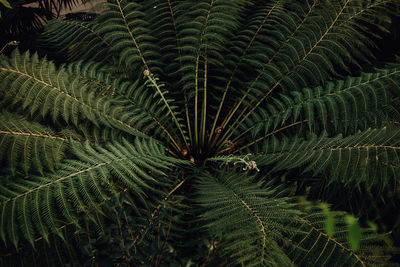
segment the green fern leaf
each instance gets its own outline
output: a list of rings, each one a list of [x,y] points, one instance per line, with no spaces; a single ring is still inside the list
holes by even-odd
[[[274,172],[285,169],[289,169],[302,166],[306,166],[303,172],[312,172],[316,175],[324,171],[330,172],[331,182],[340,181],[346,184],[351,182],[362,183],[366,183],[368,188],[373,187],[379,181],[368,178],[371,177],[380,177],[379,183],[384,187],[388,184],[391,179],[399,177],[399,147],[398,147],[400,131],[396,128],[392,129],[384,129],[369,129],[344,138],[340,135],[335,137],[329,138],[325,135],[319,137],[314,136],[308,140],[297,139],[287,140],[280,142],[275,138],[265,143],[265,148],[263,155],[255,156],[254,159],[259,166],[268,165],[275,165],[270,171]]]
[[[277,199],[273,196],[278,193],[274,190],[260,190],[260,184],[256,183],[245,173],[230,172],[230,173],[219,173],[218,176],[214,176],[209,173],[203,173],[199,174],[200,178],[197,187],[198,191],[197,200],[205,210],[201,217],[206,223],[205,227],[214,235],[218,238],[223,240],[227,243],[223,247],[225,255],[239,264],[244,264],[247,266],[275,266],[279,265],[288,266],[294,265],[281,248],[279,242],[280,237],[285,231],[290,232],[295,231],[285,226],[298,213],[288,199],[282,198]]]
[[[67,223],[77,222],[80,212],[84,212],[91,216],[90,211],[96,211],[101,214],[100,204],[107,200],[112,192],[118,184],[122,184],[130,188],[139,200],[145,197],[145,191],[152,191],[150,184],[157,184],[157,177],[166,176],[165,171],[172,167],[178,160],[164,156],[163,148],[157,145],[155,141],[145,141],[136,139],[133,145],[124,140],[122,144],[116,143],[107,145],[107,149],[98,146],[94,148],[87,144],[83,147],[74,145],[73,150],[78,160],[66,160],[56,173],[43,176],[32,176],[28,180],[21,177],[0,186],[1,204],[1,210],[2,218],[0,224],[0,235],[5,243],[9,240],[17,246],[20,236],[23,236],[32,243],[38,233],[47,240],[50,232],[63,236],[59,227]],[[21,221],[28,224],[20,224]]]
[[[88,91],[89,84],[83,84],[77,78],[71,79],[62,71],[56,71],[54,64],[49,63],[45,60],[39,60],[35,54],[31,59],[29,53],[21,55],[16,51],[11,60],[3,60],[0,64],[0,76],[2,79],[2,88],[7,88],[7,98],[12,98],[14,103],[20,103],[24,109],[28,107],[31,114],[39,112],[44,118],[49,112],[54,122],[60,117],[67,123],[71,122],[77,126],[79,114],[83,115],[89,120],[96,125],[100,122],[106,126],[113,127],[134,135],[143,136],[148,136],[139,130],[134,125],[136,120],[134,114],[127,120],[129,111],[120,107],[125,105],[123,101],[117,99],[113,100],[106,97],[97,97],[92,93]],[[41,65],[39,69],[32,68],[37,65]]]
[[[266,187],[247,174],[233,170],[229,172],[220,172],[215,176],[205,172],[199,174],[197,201],[204,211],[201,217],[211,235],[226,242],[222,247],[224,253],[231,261],[248,266],[308,266],[312,264],[319,266],[323,266],[332,264],[345,266],[353,264],[357,266],[363,266],[367,264],[376,264],[380,262],[380,257],[369,257],[371,249],[379,250],[379,238],[364,232],[361,249],[356,253],[352,251],[344,233],[348,232],[342,213],[331,213],[335,218],[337,230],[334,237],[330,237],[323,231],[326,220],[325,213],[319,209],[314,208],[308,211],[300,211],[299,206],[290,198],[281,196],[287,194],[276,188]]]
[[[97,18],[98,26],[96,31],[100,36],[104,36],[104,40],[112,45],[111,51],[116,53],[118,56],[119,63],[130,69],[142,71],[149,70],[154,73],[159,72],[159,68],[156,60],[159,56],[158,48],[153,42],[155,41],[148,31],[148,24],[144,19],[144,14],[141,10],[141,4],[118,0],[108,2],[105,6],[107,9]]]
[[[181,144],[177,140],[178,133],[175,128],[166,123],[173,117],[178,128],[182,130],[180,134],[184,135],[185,126],[178,121],[179,113],[176,107],[170,105],[169,103],[173,101],[166,90],[162,88],[164,84],[158,84],[158,79],[152,75],[144,84],[140,85],[140,79],[134,83],[124,80],[114,78],[97,63],[93,62],[85,63],[77,62],[67,65],[66,71],[79,77],[85,82],[93,82],[97,89],[93,88],[90,89],[98,91],[98,94],[105,95],[112,97],[115,96],[125,100],[128,104],[132,106],[131,112],[135,114],[140,120],[135,122],[136,128],[140,128],[150,133],[154,137],[159,137],[158,140],[168,139],[173,142],[175,147],[180,148]],[[161,98],[161,101],[151,101],[155,98]]]
[[[26,174],[35,171],[43,174],[43,170],[53,171],[59,166],[64,154],[64,152],[69,143],[68,137],[60,134],[56,134],[50,129],[38,123],[27,121],[24,117],[8,113],[0,113],[0,161],[3,167],[8,166],[15,175],[16,170],[21,170]]]
[[[357,125],[360,120],[370,119],[379,115],[379,111],[384,107],[389,104],[390,96],[397,96],[400,92],[400,71],[397,67],[392,69],[382,69],[375,73],[363,74],[359,77],[350,77],[343,81],[338,81],[334,84],[329,82],[323,87],[317,87],[313,89],[305,88],[302,92],[298,91],[291,92],[291,96],[283,94],[278,98],[274,98],[274,102],[267,105],[266,110],[262,109],[258,112],[254,112],[251,117],[242,126],[242,132],[251,132],[251,136],[255,137],[263,135],[267,137],[276,130],[285,124],[294,124],[304,121],[308,124],[309,128],[317,132],[317,128],[320,124],[324,130],[329,130],[333,126],[332,131],[343,129],[355,128],[359,129],[360,125]],[[300,119],[299,115],[300,113],[304,115]]]
[[[50,21],[46,24],[45,31],[40,36],[39,42],[43,46],[51,44],[57,49],[56,53],[61,54],[60,52],[65,53],[70,60],[73,61],[81,59],[100,61],[104,62],[111,61],[110,56],[113,55],[109,53],[112,47],[104,38],[97,33],[95,23],[80,21],[69,21],[56,19]]]

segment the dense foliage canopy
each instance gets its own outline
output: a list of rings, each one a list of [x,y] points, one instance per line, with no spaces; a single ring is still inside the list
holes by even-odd
[[[233,265],[256,266],[368,266],[389,264],[391,254],[390,235],[378,235],[375,225],[385,228],[383,202],[393,211],[399,198],[397,185],[400,174],[400,60],[393,57],[390,62],[376,61],[378,39],[388,34],[392,17],[400,14],[398,0],[158,0],[144,1],[108,0],[92,20],[51,20],[38,40],[48,57],[16,50],[10,56],[0,55],[0,164],[0,236],[3,242],[1,262],[5,264],[35,265],[154,266],[218,266]],[[356,219],[340,209],[377,222],[361,230]],[[317,203],[317,199],[333,204],[333,208]]]

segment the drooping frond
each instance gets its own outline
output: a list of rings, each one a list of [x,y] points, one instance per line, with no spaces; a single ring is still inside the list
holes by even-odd
[[[22,55],[15,51],[11,59],[4,59],[0,62],[1,94],[1,100],[21,104],[22,108],[29,108],[30,114],[39,113],[44,117],[49,114],[54,121],[61,118],[67,123],[71,122],[76,126],[82,116],[96,125],[101,124],[121,130],[134,135],[147,136],[135,125],[141,118],[133,114],[126,105],[126,101],[116,98],[112,99],[106,96],[98,97],[92,92],[89,91],[90,83],[83,83],[77,78],[70,78],[64,70],[57,71],[52,63],[45,60],[39,60],[36,54],[31,58],[28,52]]]
[[[92,22],[59,20],[59,19],[48,21],[43,33],[41,34],[39,42],[42,46],[50,46],[57,49],[57,53],[63,52],[70,61],[83,60],[83,59],[104,62],[112,60],[112,54],[110,53],[111,45],[101,36],[96,32],[96,24]]]
[[[300,167],[305,166],[304,172],[311,172],[316,175],[322,172],[329,173],[331,183],[337,180],[344,182],[366,183],[369,188],[377,184],[383,187],[393,178],[397,179],[400,175],[399,171],[400,161],[400,130],[397,128],[389,129],[383,128],[381,129],[369,129],[349,136],[344,138],[340,135],[330,138],[325,134],[319,137],[314,135],[308,140],[303,140],[299,138],[282,138],[279,142],[277,138],[271,138],[264,143],[259,155],[255,155],[254,159],[259,166],[272,165],[270,172],[275,172],[280,170]]]
[[[319,1],[309,13],[306,13],[306,17],[303,23],[289,39],[271,62],[276,64],[266,66],[267,72],[267,76],[274,77],[279,69],[285,71],[278,75],[279,79],[272,87],[280,86],[287,90],[302,87],[320,82],[336,72],[337,67],[347,70],[349,64],[358,64],[359,60],[363,61],[370,53],[370,46],[371,46],[368,29],[377,25],[383,29],[388,26],[384,21],[389,19],[390,10],[392,3],[385,0],[378,1],[344,0],[339,1]],[[381,17],[381,24],[376,20],[371,18],[372,13],[374,18]],[[294,5],[295,12],[298,5]]]
[[[368,73],[363,74],[359,77],[350,77],[345,80],[334,82],[336,83],[328,82],[323,86],[319,86],[313,89],[305,88],[301,91],[292,91],[287,94],[282,94],[276,98],[271,98],[271,101],[262,108],[252,114],[242,126],[239,132],[241,137],[246,133],[250,133],[252,138],[260,137],[259,141],[261,141],[263,135],[267,137],[280,127],[284,127],[285,124],[294,124],[302,121],[308,125],[310,130],[317,132],[323,130],[345,130],[351,128],[358,129],[364,125],[358,125],[360,120],[365,123],[371,118],[376,118],[379,112],[388,105],[391,98],[400,95],[400,69],[382,69],[375,73]]]
[[[377,252],[379,248],[379,240],[365,233],[360,249],[356,252],[351,250],[347,237],[348,229],[343,221],[344,213],[334,213],[337,229],[334,236],[328,236],[324,231],[327,216],[319,209],[303,210],[293,199],[285,197],[286,193],[278,188],[265,187],[246,173],[239,173],[234,170],[229,172],[212,175],[208,173],[202,173],[196,186],[198,190],[197,201],[205,210],[201,217],[210,234],[222,243],[220,248],[229,261],[248,266],[308,266],[312,265],[321,266],[337,265],[344,266],[367,266],[367,264],[376,264],[380,262],[380,256],[370,256],[372,248]],[[375,247],[371,247],[371,243],[375,243]]]
[[[66,160],[55,174],[47,173],[43,176],[32,176],[28,179],[16,178],[12,181],[1,184],[0,189],[1,208],[0,235],[4,242],[10,239],[15,246],[22,237],[25,237],[32,245],[36,235],[42,236],[47,240],[49,233],[55,232],[61,235],[58,229],[62,224],[75,222],[78,218],[80,212],[84,212],[91,216],[90,210],[101,212],[100,206],[110,195],[117,185],[121,184],[128,187],[134,195],[141,199],[145,198],[145,191],[152,190],[150,185],[157,182],[157,177],[166,176],[165,172],[178,160],[165,156],[163,148],[153,140],[147,141],[136,139],[134,145],[127,142],[109,144],[104,148],[99,146],[91,147],[87,142],[84,147],[74,146],[73,150],[78,160]]]
[[[59,165],[64,155],[64,151],[69,142],[68,137],[60,134],[56,134],[53,130],[38,123],[32,122],[27,120],[23,117],[18,115],[7,113],[0,113],[0,165],[3,167],[9,167],[14,174],[17,170],[21,170],[26,174],[36,171],[43,174],[43,170],[50,171],[54,171]]]
[[[204,213],[200,216],[206,223],[207,228],[211,235],[220,240],[224,240],[223,254],[229,257],[230,261],[234,260],[247,266],[289,266],[293,265],[280,246],[279,240],[284,233],[295,231],[286,226],[298,213],[287,198],[274,198],[280,193],[273,189],[263,190],[260,183],[255,182],[246,172],[240,173],[232,171],[227,173],[220,173],[215,176],[209,173],[201,173],[197,186],[198,191],[196,199],[200,206],[204,208]]]

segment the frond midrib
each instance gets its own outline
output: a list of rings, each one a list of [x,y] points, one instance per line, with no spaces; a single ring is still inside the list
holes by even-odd
[[[316,228],[310,221],[306,219],[306,216],[304,216],[296,215],[297,219],[310,227],[310,232],[313,231],[318,232],[319,236],[322,236],[328,240],[327,244],[330,241],[334,243],[338,246],[342,248],[344,250],[351,256],[353,256],[356,260],[358,262],[364,267],[367,267],[366,262],[361,259],[361,256],[354,252],[354,251],[343,244],[336,239],[330,236],[320,229]],[[306,239],[308,235],[307,234],[302,241],[297,244],[300,245]],[[312,251],[310,249],[308,252]]]
[[[115,162],[120,162],[125,160],[129,160],[129,158],[118,158],[111,161],[100,163],[94,166],[88,167],[87,169],[81,170],[63,177],[61,177],[41,185],[37,187],[35,187],[27,191],[12,198],[10,198],[2,202],[2,204],[4,204],[30,194],[34,192],[53,185],[61,182],[68,179],[86,172],[111,164]]]
[[[27,132],[22,131],[18,132],[10,130],[11,131],[4,131],[0,130],[0,134],[12,135],[19,136],[31,136],[48,139],[56,139],[62,141],[68,141],[68,139],[55,135],[50,135],[37,133]]]
[[[26,73],[20,72],[19,70],[10,68],[11,69],[8,69],[0,67],[1,72],[2,71],[15,73],[19,75],[27,77],[27,78],[35,80],[35,81],[51,88],[66,96],[76,102],[80,104],[93,111],[101,117],[106,117],[106,118],[116,122],[119,124],[123,125],[123,127],[126,127],[135,132],[145,137],[150,137],[136,128],[135,128],[128,124],[118,119],[107,114],[101,112],[97,109],[91,106],[86,103],[81,101],[77,98],[69,94],[65,91],[53,85],[46,82]]]

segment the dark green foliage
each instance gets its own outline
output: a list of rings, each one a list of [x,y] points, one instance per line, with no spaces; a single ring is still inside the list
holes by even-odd
[[[358,252],[364,251],[366,256],[361,256],[350,252],[349,245],[346,234],[348,230],[343,213],[333,212],[329,213],[336,220],[336,225],[340,230],[335,232],[330,236],[324,232],[325,221],[327,216],[320,208],[303,209],[294,198],[285,197],[286,193],[279,187],[273,188],[254,181],[254,177],[232,170],[229,174],[221,173],[214,177],[208,173],[200,175],[198,190],[200,204],[206,210],[202,216],[208,222],[205,226],[216,239],[222,240],[221,249],[230,257],[236,258],[238,264],[243,263],[247,266],[255,265],[280,266],[292,266],[292,259],[300,266],[307,266],[314,265],[318,266],[333,265],[341,260],[343,266],[348,266],[371,262],[371,264],[385,260],[373,255],[381,250],[371,240],[373,235],[371,231],[364,231],[362,240],[363,246]],[[351,232],[352,235],[360,233]]]
[[[44,168],[52,171],[59,166],[63,156],[64,151],[69,142],[68,137],[64,134],[57,135],[50,129],[46,128],[38,123],[32,122],[27,120],[23,117],[15,114],[3,113],[0,116],[0,149],[1,161],[3,162],[2,166],[9,166],[13,174],[17,169],[22,170],[27,174],[34,170],[43,173]]]
[[[151,183],[156,183],[155,177],[167,175],[163,172],[168,169],[175,160],[163,155],[162,149],[153,142],[147,142],[136,139],[134,147],[125,140],[121,143],[108,144],[105,148],[101,147],[93,148],[87,143],[82,147],[73,146],[72,150],[78,160],[66,160],[54,175],[33,176],[28,179],[17,177],[1,186],[2,197],[1,230],[0,234],[3,241],[10,240],[17,246],[21,234],[33,244],[34,238],[38,234],[48,240],[49,231],[58,232],[57,227],[61,226],[67,222],[75,222],[73,214],[83,212],[90,214],[89,211],[102,213],[98,206],[102,202],[109,198],[110,192],[115,191],[114,184],[125,184],[133,194],[143,201],[146,190],[152,190]],[[20,229],[17,228],[17,219],[20,225]]]
[[[54,20],[49,22],[40,38],[40,46],[49,49],[48,57],[61,64],[16,50],[8,57],[0,55],[0,159],[2,163],[0,193],[0,235],[4,243],[2,262],[12,264],[17,260],[26,265],[32,255],[37,265],[52,265],[203,266],[383,266],[390,263],[391,252],[390,237],[362,227],[366,219],[374,219],[383,230],[397,232],[399,228],[384,221],[397,208],[400,159],[400,131],[399,127],[400,71],[399,61],[373,63],[377,55],[376,41],[391,28],[390,17],[398,15],[399,3],[394,0],[316,0],[312,1],[266,0],[155,0],[151,1],[109,0],[91,20]],[[47,254],[56,251],[57,255],[36,259],[29,250],[37,248]],[[329,209],[323,205],[304,201],[304,195],[313,200],[329,201],[332,205]],[[337,209],[349,211],[361,217],[360,221]]]
[[[353,182],[366,184],[369,189],[377,184],[376,179],[380,179],[380,186],[383,187],[389,183],[391,178],[399,177],[399,169],[396,167],[400,165],[399,156],[400,152],[398,148],[400,133],[399,129],[391,130],[383,128],[379,130],[366,130],[344,138],[340,135],[336,137],[328,138],[325,133],[319,137],[313,136],[308,140],[304,141],[300,139],[291,139],[283,138],[279,141],[274,138],[264,146],[265,155],[255,156],[256,160],[260,166],[274,164],[274,168],[269,171],[274,172],[281,170],[294,168],[307,165],[303,172],[312,172],[315,176],[323,172],[328,172],[332,183],[338,180],[345,184]]]
[[[89,59],[102,61],[108,59],[103,55],[108,55],[109,44],[99,35],[95,33],[90,22],[80,21],[51,20],[46,26],[46,31],[42,36],[43,39],[47,36],[53,36],[57,32],[57,38],[52,40],[54,46],[59,52],[63,52],[68,55],[68,60],[78,60],[83,57]]]
[[[370,266],[376,265],[381,266],[387,264],[387,258],[382,250],[382,245],[384,245],[383,236],[379,237],[371,230],[364,230],[361,237],[360,229],[346,223],[346,214],[334,212],[336,227],[341,230],[336,230],[333,237],[328,236],[324,231],[326,215],[317,209],[307,210],[305,215],[298,216],[290,226],[296,226],[297,231],[290,237],[290,241],[294,244],[288,254],[299,266],[308,266],[312,265],[319,266],[333,266],[340,262],[342,266]],[[353,248],[354,242],[360,242],[364,245],[361,247]]]
[[[301,91],[292,91],[288,94],[282,94],[276,98],[271,98],[271,102],[264,109],[260,109],[252,114],[253,118],[249,119],[243,126],[243,132],[251,131],[252,137],[261,136],[277,129],[286,123],[297,123],[302,122],[307,124],[310,129],[314,132],[328,131],[334,133],[338,131],[347,133],[372,124],[371,122],[377,121],[377,125],[384,124],[385,119],[379,111],[391,103],[390,96],[399,94],[398,89],[398,83],[400,83],[399,69],[383,69],[373,73],[363,74],[359,77],[350,77],[345,80],[341,80],[335,83],[329,82],[322,87],[320,86],[313,89],[305,88]],[[380,87],[385,87],[390,90],[376,90]]]
[[[20,104],[23,110],[29,107],[29,114],[39,113],[44,117],[49,114],[54,122],[61,118],[67,123],[72,123],[77,126],[79,122],[79,116],[82,115],[88,120],[99,127],[99,122],[106,126],[111,126],[135,135],[144,136],[148,136],[146,134],[137,129],[134,125],[141,120],[140,116],[134,116],[134,111],[129,110],[129,106],[125,109],[121,110],[128,102],[124,99],[118,98],[112,99],[105,96],[95,97],[94,92],[90,92],[90,88],[94,84],[80,82],[77,77],[70,78],[64,70],[56,71],[54,64],[50,63],[45,60],[40,61],[36,54],[31,59],[29,53],[21,55],[17,52],[13,55],[11,60],[3,60],[0,66],[2,82],[2,86],[8,88],[7,96],[5,95],[3,101],[12,101],[12,104]],[[36,64],[41,66],[35,69]],[[127,114],[131,115],[128,120]],[[125,118],[121,117],[125,114]]]
[[[262,188],[259,182],[255,184],[252,178],[245,174],[238,174],[233,171],[229,174],[223,173],[215,177],[208,173],[202,174],[199,179],[198,192],[198,197],[200,204],[206,211],[201,217],[210,222],[205,225],[212,235],[224,242],[221,248],[226,254],[247,266],[255,265],[282,266],[288,266],[292,263],[282,248],[286,236],[297,231],[294,227],[287,227],[299,213],[290,199],[279,196],[277,190],[270,188]]]

